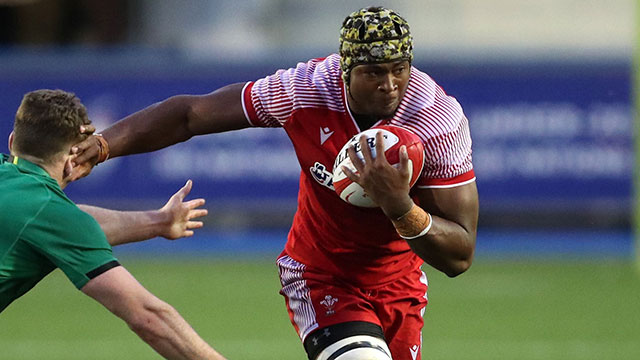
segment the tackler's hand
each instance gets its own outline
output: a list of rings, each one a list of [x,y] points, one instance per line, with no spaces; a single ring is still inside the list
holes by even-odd
[[[184,200],[189,193],[192,187],[192,181],[188,180],[186,184],[168,200],[168,201],[160,210],[167,219],[164,223],[163,228],[160,232],[162,237],[170,240],[174,240],[179,238],[192,236],[194,233],[193,229],[201,228],[203,225],[203,221],[194,221],[193,219],[208,215],[207,209],[200,208],[205,204],[205,200],[201,198],[185,201]]]

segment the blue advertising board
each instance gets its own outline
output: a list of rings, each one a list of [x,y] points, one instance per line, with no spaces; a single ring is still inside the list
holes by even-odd
[[[571,63],[439,64],[415,64],[429,73],[445,90],[462,104],[471,126],[474,162],[482,206],[489,208],[511,206],[520,208],[561,206],[578,211],[604,202],[630,210],[632,187],[633,152],[630,63],[622,61],[584,64]],[[111,202],[138,199],[166,198],[189,178],[195,181],[195,193],[214,202],[244,203],[295,202],[300,169],[286,134],[280,129],[247,129],[230,133],[202,136],[157,152],[113,159],[97,167],[90,176],[68,186],[68,192],[75,201]],[[204,94],[228,83],[259,78],[276,69],[246,65],[227,72],[222,66],[203,73],[189,72],[178,73],[158,72],[144,73],[90,70],[68,71],[61,74],[23,71],[17,77],[5,68],[0,79],[0,137],[8,137],[15,112],[24,93],[39,88],[58,88],[74,92],[83,100],[98,130],[133,112],[176,94]]]

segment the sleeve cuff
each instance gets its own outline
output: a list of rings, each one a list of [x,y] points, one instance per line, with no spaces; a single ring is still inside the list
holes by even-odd
[[[89,279],[94,279],[94,278],[111,269],[121,265],[117,260],[113,260],[103,265],[102,265],[95,269],[90,271],[85,274]]]

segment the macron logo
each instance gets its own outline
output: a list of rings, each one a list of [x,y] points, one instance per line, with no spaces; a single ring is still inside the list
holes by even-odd
[[[321,145],[323,145],[326,140],[335,132],[333,131],[327,127],[323,127],[325,128],[320,128],[320,135]]]
[[[411,355],[413,360],[416,360],[419,350],[419,345],[415,345],[410,348]]]

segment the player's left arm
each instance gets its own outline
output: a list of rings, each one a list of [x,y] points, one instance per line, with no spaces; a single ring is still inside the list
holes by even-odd
[[[381,155],[374,158],[363,135],[359,140],[364,160],[359,159],[356,155],[354,147],[348,148],[348,154],[357,171],[353,172],[344,166],[344,173],[353,181],[359,184],[389,218],[400,235],[405,238],[414,252],[430,265],[452,277],[461,274],[470,267],[474,253],[479,208],[477,188],[475,182],[447,188],[418,188],[415,193],[417,200],[417,205],[410,196],[409,181],[409,159],[405,145],[400,148],[399,163],[398,168],[391,166],[384,155],[382,132],[377,132],[376,153]]]
[[[429,214],[431,223],[427,233],[414,239],[406,240],[414,252],[430,265],[452,277],[461,274],[471,266],[474,254],[476,240],[479,206],[477,189],[475,181],[470,183],[450,188],[421,188],[416,191],[419,209],[414,209],[413,212],[421,210]]]
[[[141,241],[156,237],[163,237],[170,240],[192,236],[195,229],[203,227],[203,223],[194,219],[207,215],[207,210],[200,207],[205,204],[205,200],[200,198],[187,201],[183,201],[193,187],[190,179],[181,189],[172,196],[162,208],[156,210],[140,211],[120,211],[85,205],[78,205],[80,209],[88,213],[95,218],[105,233],[109,243],[113,246],[128,243]]]

